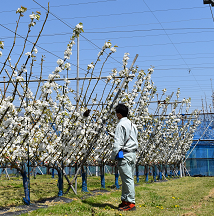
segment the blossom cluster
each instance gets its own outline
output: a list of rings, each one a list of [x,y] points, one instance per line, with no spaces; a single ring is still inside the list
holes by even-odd
[[[16,12],[16,13],[20,13],[21,14],[27,11],[27,8],[22,6],[20,7],[22,8],[18,8]]]
[[[53,167],[61,166],[61,164],[74,166],[83,162],[86,164],[95,165],[103,163],[110,163],[110,156],[114,140],[114,132],[118,121],[113,108],[120,102],[128,106],[130,111],[129,116],[130,120],[138,127],[138,139],[139,143],[137,157],[137,162],[142,165],[163,163],[170,164],[178,163],[184,158],[186,153],[189,149],[192,142],[193,134],[199,124],[197,110],[186,117],[188,113],[191,103],[191,99],[185,99],[178,101],[180,89],[176,92],[177,99],[173,101],[171,95],[166,95],[166,89],[163,89],[162,94],[157,102],[157,106],[155,112],[151,113],[151,105],[157,92],[157,88],[151,78],[154,71],[153,67],[149,68],[147,72],[137,67],[131,69],[131,71],[127,68],[129,57],[129,53],[124,54],[122,62],[122,70],[112,69],[111,74],[107,77],[105,85],[101,84],[102,95],[100,98],[94,97],[94,93],[100,81],[100,76],[97,80],[95,85],[90,88],[91,82],[89,81],[86,90],[82,86],[80,98],[78,102],[75,94],[73,99],[70,93],[74,92],[69,86],[69,82],[66,78],[64,87],[56,82],[54,78],[60,78],[60,72],[70,69],[70,63],[66,62],[70,57],[75,40],[83,31],[83,26],[80,22],[76,27],[64,53],[64,59],[58,59],[56,62],[57,65],[47,81],[41,85],[39,99],[36,99],[35,95],[31,90],[29,85],[19,85],[22,89],[23,95],[20,95],[20,107],[16,108],[14,104],[14,97],[10,96],[6,97],[0,94],[0,166],[4,164],[9,164],[18,169],[22,169],[22,163],[28,161],[28,148],[32,166],[40,163]],[[106,52],[107,56],[102,65],[104,65],[108,57],[116,51],[116,46],[112,47],[111,41],[107,41],[102,48],[95,63],[92,63],[87,66],[87,70],[94,70],[98,61]],[[19,84],[19,81],[23,80],[22,73],[27,71],[26,65],[22,65],[19,69],[14,66],[10,65],[11,77],[11,82],[15,82]],[[39,13],[30,15],[30,19],[39,19]],[[27,58],[34,56],[30,51],[26,53]],[[35,47],[32,52],[36,55],[38,51]],[[23,13],[24,9],[17,9],[18,13]],[[78,105],[71,102],[74,98],[78,103]],[[121,82],[125,78],[125,84],[121,87]],[[0,48],[4,46],[3,42],[0,42]],[[16,84],[13,91],[17,91]],[[105,92],[109,84],[109,91]],[[89,102],[85,102],[87,96]],[[117,74],[121,77],[116,79]],[[116,93],[121,90],[119,95]]]
[[[42,14],[38,11],[37,10],[35,14],[33,11],[31,15],[29,15],[29,16],[31,20],[30,25],[29,23],[29,27],[33,26],[37,23],[33,20],[39,20],[41,15]]]
[[[90,164],[108,163],[110,156],[113,143],[113,138],[108,134],[113,134],[117,123],[117,121],[114,111],[108,111],[120,83],[113,80],[112,84],[114,87],[105,100],[107,107],[100,110],[97,105],[92,114],[87,118],[82,114],[88,109],[81,105],[78,111],[70,100],[68,94],[71,90],[66,87],[67,91],[63,93],[61,86],[51,79],[42,85],[40,99],[34,100],[33,94],[29,89],[25,89],[29,100],[27,105],[23,100],[21,106],[25,109],[24,116],[20,116],[14,105],[10,101],[10,97],[2,98],[0,110],[1,119],[6,119],[1,124],[0,150],[1,158],[1,162],[15,164],[20,167],[21,162],[27,160],[27,145],[29,145],[30,156],[33,161],[42,162],[51,166],[59,164],[63,161],[65,165],[70,165],[81,162],[87,153],[89,148],[93,144],[90,154],[86,162]],[[173,163],[179,161],[184,157],[189,148],[192,141],[193,133],[198,124],[197,119],[197,112],[192,114],[193,120],[189,120],[183,125],[179,124],[182,118],[181,113],[176,113],[176,101],[169,115],[165,116],[170,99],[167,95],[164,101],[169,102],[160,102],[157,107],[158,117],[149,113],[150,102],[154,98],[157,88],[151,80],[151,76],[154,70],[150,68],[147,73],[141,70],[133,69],[131,73],[134,75],[129,78],[126,85],[136,79],[132,90],[127,93],[124,88],[116,101],[115,105],[119,102],[125,103],[130,109],[130,119],[136,124],[139,131],[138,136],[139,143],[138,154],[138,160],[139,164],[146,165],[144,164]],[[64,61],[60,59],[56,62],[61,69]],[[181,107],[185,105],[190,104],[190,100],[183,100]],[[107,119],[106,124],[103,125],[101,119]],[[190,125],[190,121],[194,121],[194,125]],[[117,70],[113,70],[114,77]],[[56,95],[55,99],[50,95]],[[95,139],[96,143],[91,143]]]
[[[4,49],[4,42],[2,41],[0,41],[0,49]],[[2,55],[2,51],[0,51],[0,58]]]

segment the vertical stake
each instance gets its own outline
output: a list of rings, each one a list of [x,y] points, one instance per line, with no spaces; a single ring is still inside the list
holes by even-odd
[[[64,155],[63,154],[64,154],[63,150],[64,146],[64,142],[63,140],[62,146],[62,168],[61,172],[62,178],[62,195],[63,193],[63,174],[64,166],[63,159]],[[65,93],[65,86],[63,86],[63,98],[65,95],[64,96]],[[63,116],[62,127],[62,134],[63,132],[63,128],[64,130],[63,125],[64,118]],[[64,100],[63,102],[63,108],[62,106],[64,112]]]
[[[79,108],[79,78],[78,80],[79,76],[79,35],[77,38],[77,77],[76,92],[76,109],[78,112]],[[75,180],[75,189],[77,193],[77,177]],[[76,171],[78,170],[77,167],[77,163],[76,166]],[[75,174],[76,176],[76,173]]]
[[[79,76],[79,35],[77,38],[77,79],[76,94],[76,108],[78,112],[79,104],[79,78],[78,80]]]
[[[27,149],[28,153],[27,151],[28,156],[28,182],[29,196],[29,206],[30,204],[30,163],[29,148],[29,140],[28,142],[28,146],[27,144],[28,148],[27,147],[28,151]],[[26,74],[26,94],[27,92],[27,87],[28,89],[27,80],[27,71]],[[28,108],[28,99],[26,96],[26,104]],[[27,121],[27,131],[28,129],[28,119]]]

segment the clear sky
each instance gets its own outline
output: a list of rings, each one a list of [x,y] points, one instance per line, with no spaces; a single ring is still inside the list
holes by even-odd
[[[176,92],[179,87],[181,92],[180,98],[192,98],[192,106],[191,110],[196,109],[202,110],[202,101],[203,99],[204,109],[210,111],[209,105],[212,104],[212,85],[214,89],[214,80],[212,84],[214,68],[214,8],[203,4],[203,0],[194,1],[148,0],[83,0],[75,1],[39,0],[35,1],[31,0],[11,0],[9,1],[1,1],[0,18],[0,40],[4,41],[5,46],[3,51],[3,55],[0,59],[0,68],[12,45],[15,28],[18,17],[16,13],[17,8],[23,6],[28,8],[19,25],[16,46],[11,56],[12,63],[16,62],[23,46],[24,40],[20,35],[25,38],[30,20],[29,16],[32,12],[41,11],[41,19],[37,23],[30,33],[29,41],[34,42],[45,18],[46,9],[50,1],[50,13],[48,19],[38,43],[38,50],[37,59],[33,71],[33,78],[39,77],[40,71],[40,59],[42,54],[46,56],[43,69],[43,78],[47,78],[48,74],[52,72],[55,68],[57,59],[63,58],[63,54],[72,32],[73,28],[77,23],[82,22],[84,27],[84,32],[80,37],[80,77],[83,77],[87,69],[87,65],[96,60],[98,53],[106,40],[111,40],[112,44],[118,46],[117,51],[105,65],[102,75],[107,76],[114,67],[121,71],[122,59],[125,52],[130,52],[129,66],[136,54],[139,54],[136,64],[141,69],[146,70],[153,65],[155,70],[152,78],[160,94],[162,89],[166,88],[168,94]],[[76,77],[76,46],[74,46],[73,55],[69,61],[72,63],[72,69],[69,73],[69,77]],[[25,53],[31,50],[31,43],[27,42]],[[32,91],[36,91],[36,84],[31,84]],[[100,70],[97,68],[94,74],[98,76]],[[4,72],[0,76],[0,80],[3,80]],[[75,89],[75,82],[70,84]],[[26,56],[21,61],[19,65],[25,60]],[[0,84],[2,90],[4,84]],[[95,92],[99,94],[99,88]],[[65,71],[63,76],[67,76]]]

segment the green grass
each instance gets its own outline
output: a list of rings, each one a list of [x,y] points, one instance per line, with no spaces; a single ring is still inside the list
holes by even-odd
[[[22,215],[61,215],[70,215],[74,216],[79,215],[98,215],[102,216],[113,215],[135,215],[139,216],[146,215],[177,215],[213,215],[214,203],[214,177],[189,177],[173,179],[169,179],[167,182],[147,183],[144,182],[144,177],[141,175],[140,182],[136,188],[136,205],[137,209],[135,213],[131,212],[118,212],[117,207],[120,202],[121,191],[114,189],[111,187],[114,183],[114,175],[106,175],[105,179],[107,192],[101,192],[102,195],[90,196],[86,193],[81,193],[81,177],[78,178],[78,195],[75,195],[71,189],[68,194],[63,196],[74,200],[70,203],[58,203],[60,204],[46,203],[50,206],[47,208],[41,209]],[[21,205],[24,194],[21,178],[14,177],[10,180],[7,180],[1,177],[0,186],[0,206]],[[37,176],[37,179],[31,179],[31,201],[32,203],[39,200],[51,197],[57,196],[58,191],[56,179],[52,179],[50,175],[48,176]],[[100,177],[88,177],[88,190],[100,189]],[[67,185],[65,180],[65,189],[67,189]],[[85,199],[81,199],[84,195]]]

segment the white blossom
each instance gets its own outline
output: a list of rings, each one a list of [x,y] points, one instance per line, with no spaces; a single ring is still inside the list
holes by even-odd
[[[71,96],[76,92],[68,87],[69,79],[64,79],[66,84],[63,92],[62,83],[55,82],[54,79],[60,77],[59,72],[65,69],[70,69],[71,64],[66,61],[72,53],[72,48],[74,44],[74,39],[82,32],[83,24],[78,24],[75,28],[74,33],[64,53],[65,59],[58,59],[56,68],[54,72],[48,76],[48,81],[41,84],[41,93],[35,99],[29,85],[26,92],[26,84],[21,84],[23,89],[19,99],[24,114],[20,117],[20,110],[16,108],[12,101],[13,96],[1,98],[0,111],[0,116],[3,120],[0,126],[0,147],[7,145],[4,151],[0,151],[0,162],[5,163],[11,161],[19,166],[21,162],[26,162],[27,158],[26,146],[29,144],[31,158],[46,165],[54,166],[54,164],[72,164],[80,162],[87,151],[89,145],[96,135],[97,139],[93,146],[92,151],[86,162],[89,164],[94,164],[98,165],[102,161],[108,163],[112,149],[113,139],[109,134],[113,136],[118,120],[115,114],[109,108],[111,105],[115,106],[122,102],[130,108],[129,117],[139,130],[138,137],[139,144],[137,158],[140,164],[148,164],[152,165],[165,162],[175,163],[183,157],[190,147],[193,133],[198,124],[196,112],[188,116],[189,122],[185,122],[181,127],[181,113],[175,114],[178,109],[172,107],[167,103],[157,104],[157,108],[153,109],[154,103],[151,103],[156,93],[156,87],[150,79],[154,70],[152,66],[147,72],[138,69],[137,67],[132,69],[133,76],[126,79],[126,84],[112,105],[114,99],[118,92],[120,84],[123,79],[114,77],[117,75],[117,69],[113,69],[107,77],[106,82],[113,82],[111,89],[106,98],[98,91],[92,92],[92,88],[88,88],[86,97],[93,103],[90,114],[87,118],[82,114],[90,108],[85,107],[84,94],[79,97],[79,110],[71,103],[77,99]],[[23,65],[21,69],[12,67],[13,75],[15,81],[25,80],[20,74],[26,71],[29,65]],[[123,59],[123,69],[118,72],[120,76],[127,76],[129,73],[127,66],[129,58],[129,53],[125,53]],[[110,41],[104,43],[104,46],[98,55],[98,59],[104,53],[105,49],[110,48],[110,53],[116,51],[115,47],[111,47]],[[184,99],[182,105],[184,109],[189,110],[191,99]],[[104,108],[99,103],[101,95],[106,104]],[[93,69],[95,65],[93,62],[87,66],[89,69]],[[163,95],[161,100],[169,101],[169,97]],[[165,109],[169,112],[168,105],[171,108],[170,113],[166,117]],[[107,84],[104,83],[103,90],[106,90]],[[103,120],[107,120],[107,124],[102,124]],[[62,157],[62,149],[66,156]],[[30,17],[35,19],[35,15],[31,15]],[[26,55],[31,56],[30,51]],[[35,49],[33,53],[38,53]],[[175,149],[174,153],[171,149]],[[165,93],[166,89],[162,91]]]
[[[0,41],[0,49],[4,49],[4,42],[2,41]]]
[[[91,63],[92,64],[88,64],[87,69],[90,70],[88,69],[93,69],[94,67],[95,66]]]
[[[106,41],[102,49],[110,48],[111,46],[112,45],[110,41],[107,42]]]
[[[36,14],[32,13],[33,14],[29,15],[30,19],[36,19],[37,18]]]
[[[33,51],[36,55],[38,52],[38,51],[36,47],[34,47]]]
[[[76,27],[78,29],[82,29],[83,27],[83,25],[81,24],[77,24]]]
[[[18,81],[23,81],[25,79],[21,76],[17,76],[16,79]]]
[[[110,51],[114,53],[116,52],[116,48],[115,47],[111,47],[113,48],[110,48]]]
[[[18,8],[16,12],[17,13],[23,13],[28,9],[24,7],[20,7],[22,8]]]
[[[65,69],[70,70],[71,70],[71,67],[70,69],[71,65],[70,63],[65,63]]]
[[[62,71],[62,68],[60,67],[56,67],[55,70],[56,74],[57,73]]]
[[[65,62],[61,59],[59,59],[58,58],[57,63],[59,66],[63,64]]]
[[[26,52],[28,53],[24,53],[26,54],[24,55],[31,56],[31,52]]]

